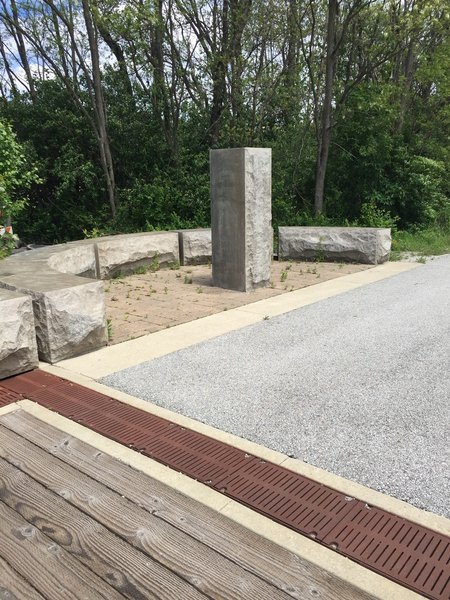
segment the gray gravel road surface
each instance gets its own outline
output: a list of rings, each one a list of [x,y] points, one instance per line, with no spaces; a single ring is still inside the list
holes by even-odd
[[[411,271],[317,303],[106,377],[102,381],[110,386],[277,450],[439,514],[450,516],[450,254]]]

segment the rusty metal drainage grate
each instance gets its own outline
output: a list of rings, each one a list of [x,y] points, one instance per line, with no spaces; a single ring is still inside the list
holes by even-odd
[[[333,549],[347,557],[429,598],[441,600],[450,598],[450,538],[343,494],[277,465],[272,464],[227,445],[99,393],[41,371],[34,371],[2,381],[0,389],[0,402],[10,394],[12,403],[20,395],[34,401],[202,482],[274,520]]]
[[[20,394],[12,391],[0,385],[0,408],[15,402],[22,399],[24,397]]]

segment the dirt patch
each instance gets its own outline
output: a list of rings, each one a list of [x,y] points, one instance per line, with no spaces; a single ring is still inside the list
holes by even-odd
[[[369,269],[372,265],[363,265],[317,262],[318,263],[273,261],[271,268],[271,286],[246,293],[226,290],[212,286],[211,266],[205,265],[137,274],[105,281],[105,295],[110,343],[114,344],[220,312],[248,304],[260,300],[285,293],[349,274]]]

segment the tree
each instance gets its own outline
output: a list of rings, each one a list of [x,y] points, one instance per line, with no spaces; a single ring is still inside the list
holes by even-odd
[[[27,201],[26,193],[32,184],[39,181],[36,168],[28,165],[23,151],[14,134],[10,125],[4,121],[0,119],[0,217],[9,221],[23,211]]]
[[[76,22],[74,16],[74,0],[44,0],[40,3],[31,5],[26,2],[14,3],[17,12],[10,8],[5,0],[0,0],[2,9],[0,13],[0,19],[14,38],[25,40],[44,63],[44,74],[49,72],[63,83],[69,93],[72,100],[91,126],[96,137],[107,190],[107,196],[113,219],[116,211],[116,196],[114,169],[107,128],[106,112],[101,79],[101,71],[98,42],[98,33],[93,22],[89,0],[82,0],[82,15],[84,22],[90,59],[90,64],[86,57],[86,52],[76,28]],[[86,90],[80,91],[80,78],[84,79]],[[90,107],[84,100],[83,91],[87,91]]]

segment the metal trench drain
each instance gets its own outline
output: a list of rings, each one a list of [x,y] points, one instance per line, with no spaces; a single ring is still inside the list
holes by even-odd
[[[0,387],[0,406],[25,397],[36,402],[195,479],[262,514],[334,550],[360,564],[426,597],[438,600],[450,600],[450,538],[339,492],[277,465],[267,462],[233,447],[84,387],[38,370],[2,381]]]

